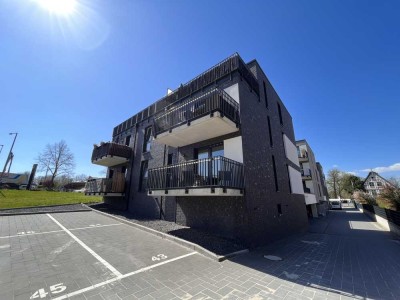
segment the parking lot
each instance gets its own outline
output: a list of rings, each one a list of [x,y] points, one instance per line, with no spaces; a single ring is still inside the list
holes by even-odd
[[[4,216],[0,216],[0,299],[100,299],[314,299],[400,299],[400,289],[398,283],[400,279],[400,242],[398,238],[380,227],[354,208],[347,208],[342,211],[331,211],[327,217],[315,220],[308,233],[286,239],[219,263],[175,243],[93,211],[80,212]],[[266,259],[264,255],[274,255],[283,259],[276,261]]]
[[[188,258],[196,253],[173,243],[114,220],[94,212],[67,213],[26,215],[0,217],[0,299],[41,299],[48,298],[65,299],[69,297],[81,295],[89,295],[91,291],[97,289],[106,290],[122,280],[150,270]]]

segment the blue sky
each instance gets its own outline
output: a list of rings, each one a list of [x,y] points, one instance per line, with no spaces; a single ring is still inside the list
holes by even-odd
[[[0,0],[0,97],[1,101],[0,142],[4,147],[0,155],[1,169],[12,142],[9,132],[19,132],[14,151],[15,157],[11,172],[21,172],[30,170],[38,154],[47,145],[65,139],[76,159],[76,173],[97,176],[103,168],[90,164],[93,143],[110,140],[113,127],[165,95],[167,88],[174,89],[235,52],[239,52],[245,61],[257,59],[292,115],[297,139],[307,139],[326,172],[334,166],[365,177],[367,169],[382,167],[379,171],[385,177],[400,176],[400,144],[399,131],[400,100],[400,1],[144,1],[122,0],[115,1],[79,0],[74,13],[67,16],[51,14],[33,0]]]

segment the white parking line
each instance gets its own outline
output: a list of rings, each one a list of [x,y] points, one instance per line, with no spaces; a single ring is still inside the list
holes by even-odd
[[[192,252],[187,254],[171,259],[143,268],[133,272],[128,273],[124,275],[121,275],[117,277],[91,286],[83,289],[72,292],[56,298],[53,298],[53,300],[61,300],[66,299],[70,297],[76,296],[94,289],[108,284],[124,278],[138,274],[165,264],[185,258],[192,255],[197,254],[197,252]]]
[[[49,214],[46,215],[50,218],[61,228],[77,242],[85,249],[91,254],[98,260],[106,267],[115,275],[118,277],[123,275],[106,261],[96,253],[78,238],[73,234],[66,228],[60,223],[52,216]]]
[[[0,237],[0,239],[12,238],[17,237],[21,237],[35,235],[49,234],[50,233],[64,232],[64,230],[54,230],[56,231],[39,232],[35,233],[17,234],[19,235],[4,236]],[[116,224],[111,224],[103,225],[91,226],[78,228],[68,229],[71,231],[78,230],[89,229],[105,227],[112,226],[123,225],[123,223],[114,223]]]

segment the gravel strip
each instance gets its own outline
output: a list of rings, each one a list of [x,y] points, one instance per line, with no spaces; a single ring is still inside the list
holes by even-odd
[[[0,216],[10,215],[27,214],[51,213],[62,212],[84,211],[89,211],[89,209],[85,206],[81,204],[68,204],[66,205],[45,206],[33,207],[18,208],[10,209],[1,209],[0,212]]]
[[[196,244],[220,256],[223,256],[238,251],[247,249],[245,246],[241,245],[238,241],[232,240],[217,236],[171,222],[154,219],[146,219],[136,216],[133,214],[125,211],[121,211],[110,209],[107,205],[102,203],[103,204],[94,204],[89,206],[92,208],[127,220],[141,225],[185,240]]]

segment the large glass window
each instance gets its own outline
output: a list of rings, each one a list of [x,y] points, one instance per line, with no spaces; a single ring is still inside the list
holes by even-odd
[[[224,151],[223,144],[213,145],[208,147],[197,149],[197,159],[201,160],[197,163],[197,174],[198,178],[205,182],[209,184],[215,184],[221,171],[223,166],[221,161],[217,159],[212,160],[209,158],[212,158],[220,156],[224,156]],[[214,181],[211,183],[208,181]]]

